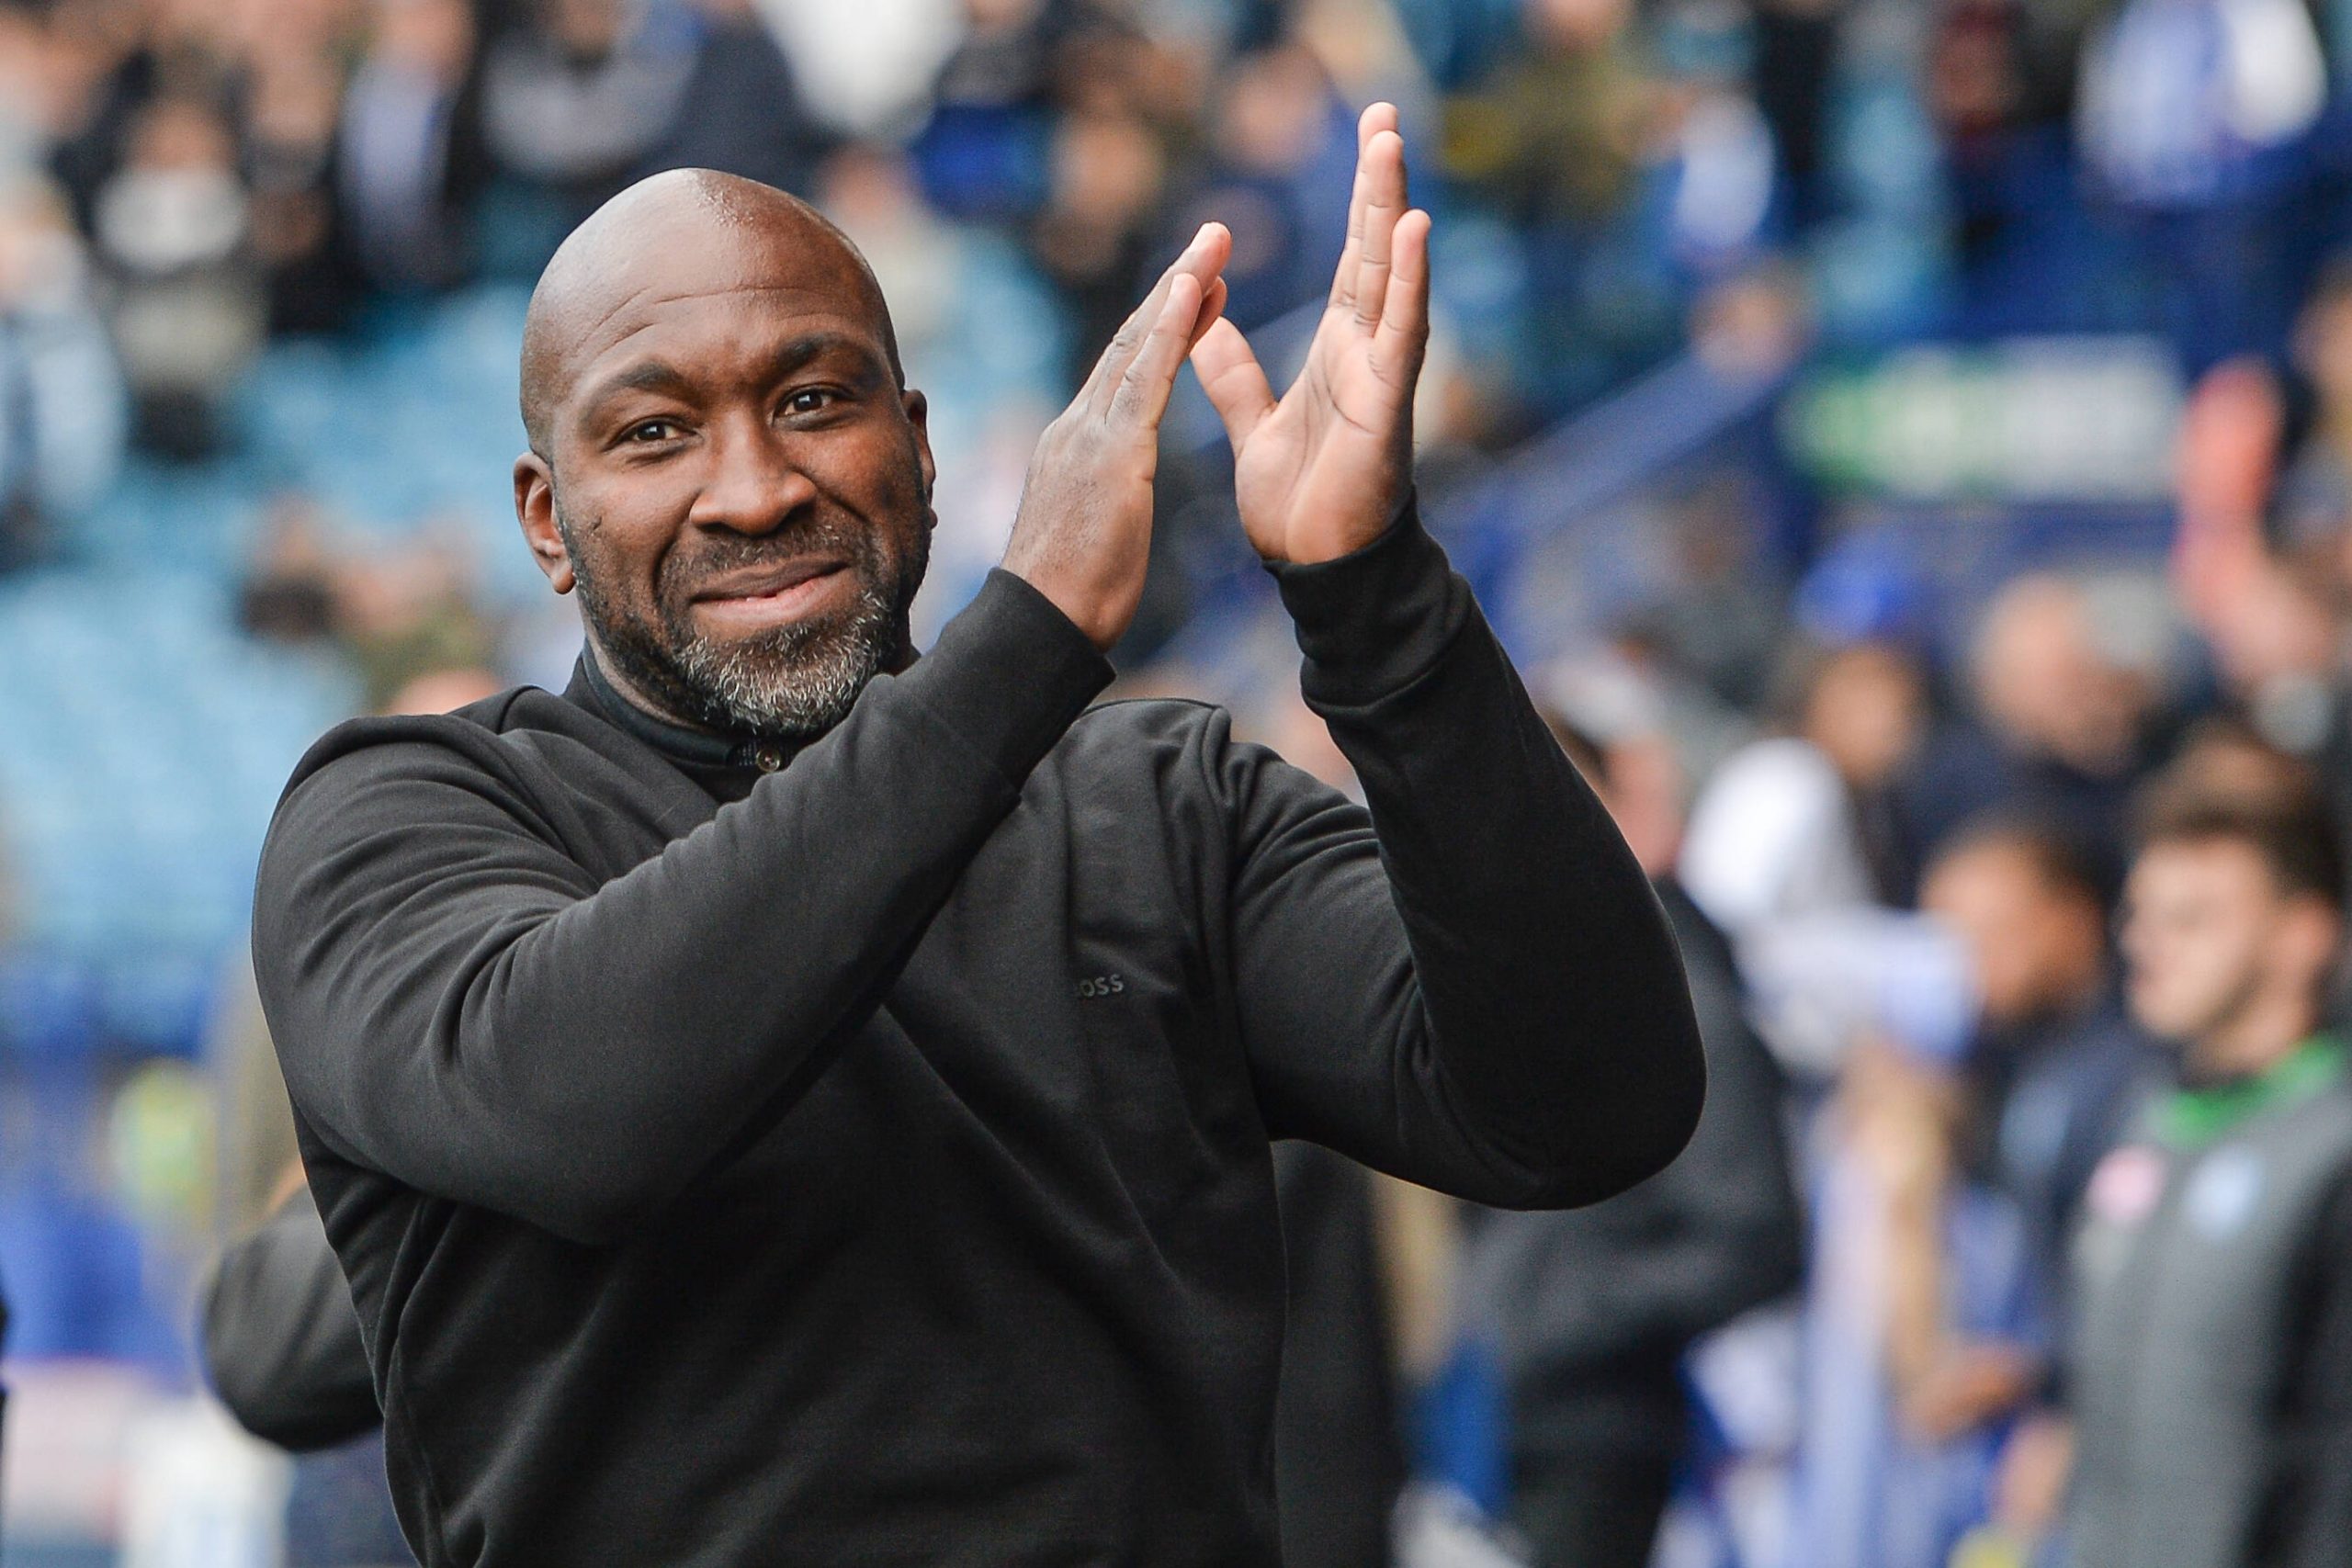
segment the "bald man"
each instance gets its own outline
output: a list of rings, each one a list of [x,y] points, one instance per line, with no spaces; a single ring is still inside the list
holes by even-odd
[[[1408,209],[1393,109],[1365,116],[1352,226],[1306,372],[1279,400],[1220,307],[1228,236],[1209,225],[1159,280],[1039,446],[1002,567],[919,660],[906,630],[933,515],[923,397],[905,385],[872,276],[835,231],[779,192],[703,174],[666,175],[628,191],[570,238],[532,301],[514,497],[524,536],[556,592],[580,594],[587,642],[569,691],[511,691],[446,716],[364,720],[333,731],[301,762],[273,822],[256,894],[254,958],[314,1192],[363,1324],[402,1525],[425,1564],[1272,1564],[1278,1560],[1269,1438],[1284,1308],[1270,1142],[1309,1138],[1406,1178],[1499,1205],[1575,1204],[1621,1190],[1669,1160],[1696,1120],[1703,1070],[1674,948],[1637,864],[1547,734],[1469,595],[1412,511],[1408,415],[1425,334],[1428,218]],[[1158,422],[1187,353],[1230,430],[1240,517],[1298,626],[1306,691],[1362,776],[1369,815],[1183,702],[1091,705],[1141,592]]]

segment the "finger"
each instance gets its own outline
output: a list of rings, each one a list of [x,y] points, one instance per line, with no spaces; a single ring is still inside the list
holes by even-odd
[[[1231,442],[1238,450],[1275,403],[1267,378],[1240,331],[1227,319],[1220,318],[1210,326],[1192,351],[1192,361],[1204,391],[1222,420]]]
[[[1097,408],[1123,376],[1165,304],[1170,285],[1202,241],[1199,233],[1160,277],[1113,334],[1079,392],[1078,401]]]
[[[1383,130],[1395,130],[1397,122],[1396,106],[1382,101],[1369,106],[1360,118],[1358,128],[1358,159],[1351,191],[1348,231],[1335,275],[1329,303],[1335,306],[1351,306],[1355,300],[1357,274],[1370,189],[1364,155],[1374,138]]]
[[[1183,363],[1204,299],[1200,282],[1188,271],[1172,276],[1163,306],[1125,373],[1111,401],[1111,419],[1155,430],[1169,400],[1178,369]]]
[[[1394,231],[1407,207],[1407,182],[1401,137],[1393,130],[1383,130],[1374,137],[1363,154],[1362,163],[1369,190],[1353,293],[1357,325],[1367,333],[1376,328],[1385,309],[1389,289]]]
[[[1230,251],[1230,232],[1220,223],[1205,223],[1114,335],[1079,394],[1080,401],[1098,401],[1118,384],[1164,307],[1171,281],[1180,275],[1191,274],[1204,289],[1218,276]]]
[[[1197,344],[1217,320],[1221,319],[1228,296],[1227,285],[1220,276],[1211,283],[1204,299],[1187,343],[1187,352]]]
[[[1371,348],[1371,367],[1385,384],[1408,389],[1419,370],[1428,340],[1430,280],[1429,250],[1431,220],[1428,212],[1413,209],[1396,222],[1393,260],[1387,282],[1386,298]]]
[[[1340,257],[1336,268],[1329,302],[1330,308],[1351,308],[1368,191],[1366,174],[1359,162],[1354,176],[1351,198],[1349,222]]]

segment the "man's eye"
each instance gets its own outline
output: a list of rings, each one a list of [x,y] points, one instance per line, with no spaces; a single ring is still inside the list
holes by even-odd
[[[635,444],[649,444],[669,440],[680,434],[680,427],[676,422],[667,419],[653,419],[640,422],[628,429],[624,434],[624,441]]]
[[[786,407],[788,412],[795,413],[810,413],[820,412],[839,400],[838,394],[830,389],[813,388],[797,390],[787,397]]]

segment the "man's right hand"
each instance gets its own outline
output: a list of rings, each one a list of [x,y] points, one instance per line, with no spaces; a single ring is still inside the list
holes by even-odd
[[[1043,434],[1033,458],[1002,566],[1037,588],[1100,649],[1108,650],[1129,626],[1140,601],[1150,542],[1159,427],[1178,372],[1192,347],[1221,313],[1227,288],[1219,275],[1230,253],[1230,234],[1221,224],[1207,223],[1114,336],[1073,402]]]

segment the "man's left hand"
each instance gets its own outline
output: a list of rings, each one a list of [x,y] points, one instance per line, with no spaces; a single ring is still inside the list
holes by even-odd
[[[1220,317],[1191,355],[1204,389],[1225,423],[1235,454],[1237,505],[1250,542],[1266,560],[1305,563],[1332,559],[1368,545],[1389,525],[1410,481],[1412,400],[1428,336],[1430,215],[1407,207],[1406,172],[1396,107],[1380,102],[1363,115],[1349,231],[1326,310],[1296,381],[1278,401],[1242,333]]]

